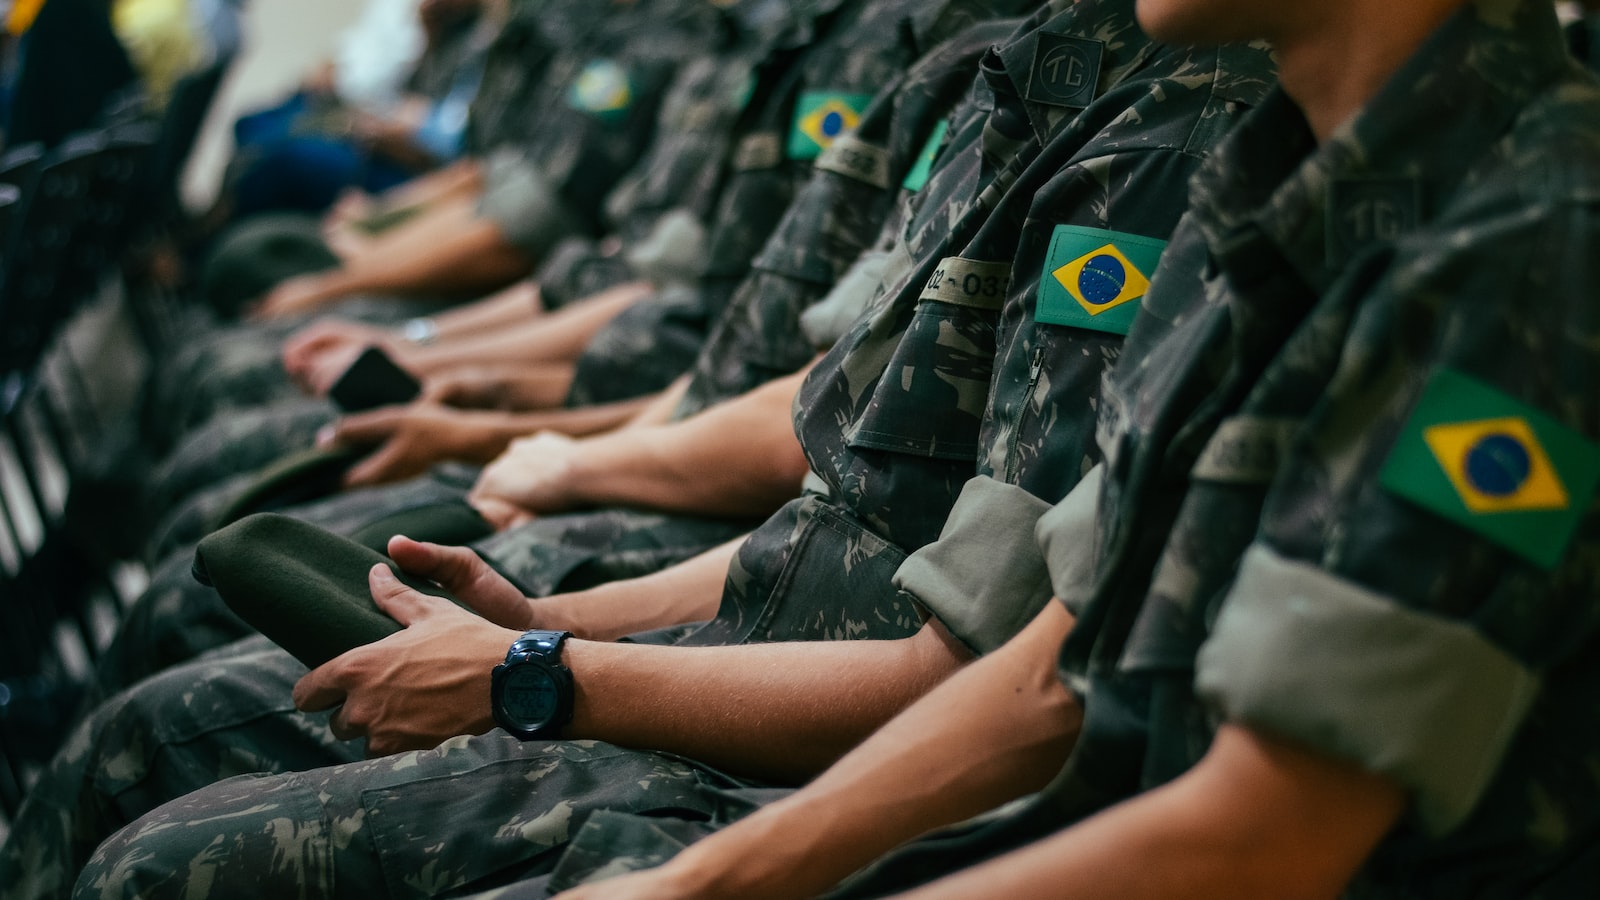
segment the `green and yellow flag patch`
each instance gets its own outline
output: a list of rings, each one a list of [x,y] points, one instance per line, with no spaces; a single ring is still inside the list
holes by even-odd
[[[1554,419],[1469,376],[1445,368],[1431,379],[1380,473],[1380,485],[1391,492],[1478,533],[1543,568],[1552,569],[1559,562],[1600,480],[1600,448]]]
[[[949,120],[940,120],[934,127],[926,144],[912,168],[908,173],[902,184],[902,189],[913,192],[920,191],[930,176],[933,163],[942,144],[949,125]]]
[[[787,146],[787,154],[790,159],[801,160],[816,159],[840,135],[856,127],[862,113],[873,97],[869,93],[803,92],[798,100],[794,120]]]
[[[626,112],[632,101],[631,85],[625,68],[612,61],[603,59],[589,62],[568,91],[568,102],[571,107],[591,114],[605,121],[621,118]]]
[[[1110,230],[1060,225],[1053,232],[1036,300],[1035,321],[1091,329],[1125,336],[1139,308],[1137,303],[1145,294],[1166,242]]]

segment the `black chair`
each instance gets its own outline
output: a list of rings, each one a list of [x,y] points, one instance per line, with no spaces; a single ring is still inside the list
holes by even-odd
[[[159,125],[144,121],[134,121],[109,127],[89,176],[88,192],[61,277],[60,291],[67,297],[85,297],[98,288],[101,280],[121,258],[129,234],[124,225],[143,217],[143,211],[134,207],[136,181],[149,162],[159,137]]]
[[[178,185],[184,169],[191,155],[204,122],[222,82],[232,62],[233,56],[223,56],[205,68],[186,75],[175,84],[160,121],[160,133],[139,186],[139,202],[143,211],[143,217],[152,229],[163,228],[170,224],[180,211]]]
[[[45,149],[43,143],[33,142],[15,146],[0,155],[0,183],[16,186],[21,190],[23,198],[27,196],[45,158]],[[10,214],[14,217],[20,214],[20,205]],[[0,250],[9,245],[0,244]]]
[[[0,351],[5,371],[28,371],[33,367],[55,329],[72,310],[58,289],[68,251],[87,204],[91,181],[106,139],[100,134],[91,134],[71,138],[44,160],[31,187],[23,186],[23,209],[7,240],[7,263],[0,289]]]

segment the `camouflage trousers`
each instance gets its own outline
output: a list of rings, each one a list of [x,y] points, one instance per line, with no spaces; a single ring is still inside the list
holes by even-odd
[[[190,554],[179,554],[162,566],[101,662],[94,691],[103,698],[122,686],[138,683],[97,707],[55,761],[13,826],[14,840],[0,857],[0,884],[43,885],[36,890],[0,894],[4,899],[60,895],[95,845],[113,830],[159,804],[237,773],[293,771],[355,759],[357,749],[333,740],[322,717],[295,713],[289,695],[305,667],[262,637],[254,635],[214,594],[189,577]],[[539,596],[654,570],[733,537],[741,525],[618,510],[545,518],[480,542],[479,552]],[[340,527],[338,503],[316,511],[324,523]],[[411,485],[413,498],[427,496],[428,485]]]
[[[326,400],[295,397],[254,409],[240,410],[215,417],[187,434],[153,472],[146,492],[147,516],[158,524],[148,551],[150,559],[160,559],[177,546],[191,543],[204,536],[222,509],[250,485],[257,471],[285,456],[312,447],[318,430],[339,414]]]
[[[147,896],[167,885],[181,891],[191,878],[209,878],[213,897],[242,896],[233,879],[260,880],[262,896],[286,896],[304,890],[327,896],[384,883],[395,896],[425,896],[473,882],[480,887],[551,872],[569,839],[584,851],[564,866],[570,878],[597,860],[602,848],[583,827],[589,812],[598,809],[680,815],[697,824],[731,821],[771,794],[675,757],[584,742],[525,744],[498,731],[474,739],[456,738],[432,751],[361,762],[359,743],[336,740],[327,727],[327,715],[295,711],[289,693],[306,668],[262,637],[255,636],[163,673],[114,698],[79,727],[27,799],[0,860],[0,900],[64,897],[101,840],[145,815],[121,835],[150,868],[135,872],[113,840],[84,874],[80,892],[86,896]],[[215,856],[225,857],[217,872],[185,871],[190,861]],[[665,858],[636,839],[638,866]],[[241,837],[212,845],[222,831],[205,832],[223,822]],[[507,784],[528,785],[527,791],[507,791]],[[203,840],[191,854],[184,841]],[[164,820],[180,828],[151,827]]]
[[[554,890],[596,872],[595,859],[615,856],[605,844],[607,822],[622,816],[668,816],[713,827],[737,819],[774,794],[679,757],[588,741],[523,743],[498,731],[483,736],[454,738],[434,749],[299,773],[235,778],[217,783],[150,812],[103,843],[81,873],[75,897],[298,897],[375,896],[421,898],[485,889],[536,876]]]

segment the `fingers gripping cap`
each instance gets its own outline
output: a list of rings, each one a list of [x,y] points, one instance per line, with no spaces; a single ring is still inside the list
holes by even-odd
[[[454,600],[438,586],[404,573],[384,555],[331,532],[286,516],[266,513],[249,516],[204,538],[197,548],[192,571],[197,580],[215,588],[231,610],[311,668],[349,650],[401,630],[401,626],[375,605],[368,586],[368,573],[374,564],[385,563],[401,581],[422,592]]]

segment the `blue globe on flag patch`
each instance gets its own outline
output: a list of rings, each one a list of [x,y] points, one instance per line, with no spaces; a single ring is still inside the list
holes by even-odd
[[[1467,481],[1480,492],[1488,496],[1505,497],[1513,495],[1528,479],[1532,472],[1533,460],[1528,448],[1516,437],[1505,433],[1491,433],[1480,438],[1466,453],[1464,472]]]
[[[805,92],[798,98],[786,154],[792,159],[815,159],[839,137],[852,130],[859,124],[861,112],[871,100],[871,94],[854,94],[823,92]]]
[[[1141,300],[1150,288],[1150,276],[1156,269],[1166,242],[1140,235],[1077,225],[1056,225],[1052,233],[1035,300],[1033,317],[1036,322],[1091,330],[1125,336],[1139,314]]]
[[[1511,511],[1565,508],[1569,502],[1567,491],[1530,425],[1524,418],[1512,416],[1471,421],[1440,422],[1423,430],[1423,438],[1467,509],[1479,514]]]
[[[1079,257],[1054,270],[1051,274],[1081,307],[1092,317],[1141,298],[1149,288],[1148,278],[1113,244],[1107,244]]]
[[[1101,254],[1086,261],[1078,275],[1078,293],[1085,302],[1094,306],[1103,306],[1114,301],[1122,292],[1126,283],[1127,270],[1120,260],[1109,254]]]
[[[1547,571],[1559,565],[1592,503],[1600,478],[1600,447],[1561,420],[1479,378],[1447,367],[1433,372],[1390,449],[1378,479],[1384,490],[1473,532]]]

